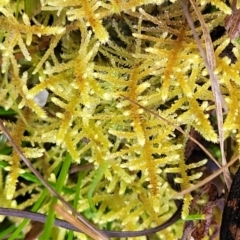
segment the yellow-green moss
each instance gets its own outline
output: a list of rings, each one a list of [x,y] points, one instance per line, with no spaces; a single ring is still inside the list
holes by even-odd
[[[218,137],[210,122],[207,111],[212,108],[213,96],[204,64],[178,1],[141,1],[129,0],[111,1],[41,0],[41,10],[30,20],[24,12],[24,1],[19,1],[19,15],[17,20],[15,0],[2,2],[0,9],[1,42],[0,47],[1,53],[0,106],[15,110],[19,119],[14,123],[6,122],[17,144],[28,143],[22,145],[22,149],[44,176],[49,178],[61,161],[63,155],[69,152],[75,164],[93,163],[94,167],[86,172],[82,183],[80,200],[77,210],[86,214],[90,209],[88,193],[94,177],[101,167],[102,177],[95,188],[91,201],[99,208],[92,220],[102,229],[110,221],[112,229],[133,230],[148,228],[165,221],[174,210],[173,196],[174,192],[166,182],[166,172],[179,172],[178,181],[184,190],[191,185],[191,181],[199,178],[200,174],[189,176],[186,171],[199,166],[199,164],[189,166],[185,163],[184,154],[187,139],[175,136],[175,129],[123,98],[125,96],[156,112],[177,125],[189,130],[192,125],[207,141],[218,142]],[[232,134],[240,141],[238,132],[239,128],[239,83],[239,46],[233,42],[236,61],[230,65],[228,57],[218,57],[229,41],[225,34],[215,43],[217,65],[216,70],[229,111],[224,122],[225,138]],[[15,187],[21,169],[28,171],[14,152],[11,157],[1,156],[10,166],[6,169],[9,173],[5,185],[1,184],[4,194],[0,198],[0,205],[8,207],[16,204],[15,200],[21,193]],[[197,1],[202,10],[210,2],[220,10],[203,15],[210,31],[218,25],[222,25],[226,13],[230,13],[230,8],[222,1]],[[50,94],[44,107],[40,107],[34,100],[35,95],[46,89]],[[28,203],[15,206],[21,209],[33,204],[39,194],[35,193],[29,195]],[[187,216],[191,196],[187,195],[184,199],[183,217]],[[173,239],[173,232],[167,230],[159,236]],[[74,189],[75,183],[70,176],[65,186]],[[64,194],[65,198],[70,201],[74,199],[74,194]],[[197,32],[201,35],[201,27],[196,27]],[[36,192],[42,192],[39,184]],[[193,11],[192,18],[197,19]],[[46,206],[41,208],[46,212]]]

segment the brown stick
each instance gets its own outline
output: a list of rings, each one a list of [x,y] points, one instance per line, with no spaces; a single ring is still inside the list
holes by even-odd
[[[204,20],[201,14],[198,9],[194,0],[190,0],[191,3],[197,15],[202,27],[205,40],[205,44],[207,51],[207,56],[200,42],[200,40],[196,31],[187,6],[184,0],[180,0],[185,16],[191,29],[199,50],[209,74],[216,107],[218,127],[220,147],[221,151],[222,159],[222,165],[226,165],[226,161],[224,149],[224,145],[223,124],[223,116],[222,109],[223,107],[227,113],[227,107],[220,90],[219,82],[216,76],[213,71],[215,67],[216,62],[215,61],[215,57],[210,35],[208,31]],[[225,169],[223,173],[227,188],[230,189],[232,181],[229,170]]]

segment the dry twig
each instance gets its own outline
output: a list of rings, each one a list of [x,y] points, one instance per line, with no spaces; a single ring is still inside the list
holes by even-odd
[[[225,158],[224,147],[223,123],[223,114],[222,109],[224,108],[227,112],[227,107],[220,90],[219,82],[217,76],[213,73],[216,66],[216,62],[212,43],[211,38],[209,33],[205,22],[194,0],[190,0],[191,3],[197,15],[202,27],[204,39],[205,39],[206,54],[200,42],[200,40],[197,34],[187,6],[184,0],[180,0],[181,4],[189,25],[193,33],[196,42],[202,57],[204,61],[210,77],[213,95],[215,100],[217,117],[219,137],[220,146],[222,158],[222,163],[223,167],[227,163]],[[224,176],[227,188],[230,189],[232,181],[231,179],[229,170],[225,168],[224,172]]]

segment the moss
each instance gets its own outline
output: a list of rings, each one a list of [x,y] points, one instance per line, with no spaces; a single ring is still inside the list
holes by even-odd
[[[57,178],[56,169],[61,166],[63,157],[70,153],[73,163],[83,167],[86,163],[92,163],[93,167],[84,172],[77,209],[88,217],[102,229],[111,223],[111,229],[136,230],[147,228],[164,222],[175,209],[173,200],[174,190],[169,185],[166,178],[167,173],[178,173],[176,180],[183,190],[190,187],[193,181],[200,178],[201,173],[188,175],[188,170],[196,168],[205,163],[204,161],[189,165],[185,161],[186,138],[177,136],[173,127],[156,118],[137,105],[130,103],[124,96],[154,111],[175,124],[187,130],[193,127],[208,141],[218,143],[218,136],[210,121],[208,112],[214,109],[210,82],[204,64],[178,1],[106,1],[42,0],[36,11],[26,8],[27,1],[7,1],[1,3],[0,12],[1,38],[1,85],[0,106],[6,110],[12,109],[16,114],[14,121],[6,121],[17,144],[22,147],[23,152],[46,178],[53,181]],[[239,141],[239,62],[239,45],[232,41],[236,62],[230,64],[230,59],[226,56],[222,59],[219,55],[229,43],[229,38],[225,34],[214,42],[217,66],[215,71],[220,79],[222,93],[227,103],[229,111],[224,122],[225,138],[232,135]],[[34,204],[43,188],[39,183],[21,182],[19,175],[29,171],[14,151],[10,156],[1,154],[1,160],[7,162],[9,166],[2,171],[8,172],[8,176],[2,179],[0,205],[6,207],[27,208]],[[219,10],[203,15],[210,32],[218,25],[223,25],[223,18],[230,13],[230,8],[223,1],[197,1],[202,11],[209,2]],[[174,239],[174,232],[179,234],[182,224],[178,224],[158,235]],[[35,97],[43,91],[47,91],[49,95],[45,106],[39,106]],[[187,218],[191,195],[185,195],[182,217]],[[67,188],[74,189],[76,184],[75,174],[70,174],[65,184]],[[24,195],[23,188],[29,192],[29,198],[22,204],[18,203],[19,196]],[[62,195],[70,202],[74,200],[74,194],[62,191]],[[39,208],[46,213],[49,199]],[[201,27],[196,27],[198,34],[202,34]],[[193,20],[198,18],[191,12]]]

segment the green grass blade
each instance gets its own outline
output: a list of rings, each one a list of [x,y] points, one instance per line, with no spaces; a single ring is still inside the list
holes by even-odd
[[[40,12],[41,12],[41,4],[40,0],[24,0],[24,9],[26,14],[27,14],[30,19],[35,15]]]
[[[0,116],[7,116],[12,115],[16,115],[16,112],[13,110],[12,109],[6,110],[2,107],[0,107]]]
[[[28,172],[24,173],[21,173],[20,176],[21,177],[30,182],[40,184],[41,186],[41,183],[37,177],[33,174]],[[64,186],[62,189],[62,192],[68,194],[74,194],[75,192],[75,190]],[[3,169],[8,166],[10,165],[4,161],[0,161],[0,168],[4,168]],[[54,188],[56,188],[56,183],[52,182],[49,181],[48,183]],[[12,151],[12,150],[10,147],[7,151],[6,149],[7,152]],[[1,152],[0,150],[0,154],[3,154],[3,149]]]
[[[73,206],[76,210],[77,209],[78,201],[79,199],[81,186],[83,177],[84,177],[84,172],[80,171],[78,175],[78,180],[77,182],[75,194]],[[70,229],[67,240],[73,240],[73,231],[71,230]]]
[[[90,207],[90,209],[94,212],[96,212],[97,211],[95,207],[92,199],[93,195],[94,192],[98,184],[101,180],[105,171],[106,167],[106,164],[102,164],[98,169],[96,172],[96,175],[95,175],[91,184],[89,188],[88,195],[88,200]]]
[[[16,18],[18,21],[19,14],[19,10],[20,0],[17,0],[16,7],[16,12],[15,10]]]
[[[46,221],[44,225],[44,228],[43,233],[40,237],[39,240],[42,240],[51,239],[51,233],[52,227],[54,223],[55,217],[55,212],[53,208],[53,205],[56,204],[56,203],[58,199],[55,197],[53,197],[51,201],[50,207]],[[67,177],[70,165],[72,160],[70,155],[68,153],[67,155],[63,161],[63,164],[60,173],[58,180],[57,178],[56,187],[56,191],[59,193],[61,193],[65,180]]]
[[[30,221],[29,219],[24,219],[22,222],[14,232],[9,239],[9,240],[13,240],[18,237],[20,233],[21,233],[23,229]],[[39,209],[42,204],[48,193],[47,189],[44,189],[41,195],[31,210],[34,212],[35,212]]]
[[[0,239],[6,239],[6,236],[10,234],[15,230],[16,226],[15,225],[11,225],[11,226],[4,230],[0,232]]]
[[[192,214],[188,216],[187,215],[186,219],[183,220],[186,221],[191,221],[198,220],[202,220],[206,219],[206,215],[204,214]]]

